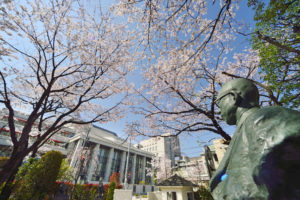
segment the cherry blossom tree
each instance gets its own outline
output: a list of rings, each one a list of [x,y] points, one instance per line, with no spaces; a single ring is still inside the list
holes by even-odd
[[[38,148],[63,127],[69,124],[86,124],[96,122],[104,123],[122,117],[122,111],[128,88],[125,77],[132,69],[130,53],[131,41],[126,32],[125,26],[113,19],[109,12],[105,12],[99,9],[87,9],[80,1],[66,0],[47,0],[43,1],[35,0],[18,2],[12,1],[1,4],[0,15],[2,21],[0,31],[1,52],[0,59],[0,102],[8,111],[8,126],[13,147],[10,159],[5,165],[0,173],[0,185],[11,180],[26,155]],[[22,111],[28,114],[27,120],[18,135],[14,117],[16,110]],[[29,146],[29,138],[34,126],[38,131],[35,142]],[[106,106],[108,101],[111,106]]]
[[[170,133],[177,135],[182,133],[201,132],[209,131],[219,135],[229,142],[231,138],[225,130],[219,111],[215,103],[217,93],[223,83],[235,77],[243,77],[251,80],[258,84],[264,95],[263,101],[276,101],[269,87],[263,84],[261,77],[257,73],[260,59],[257,52],[247,47],[236,46],[235,39],[243,33],[249,32],[245,24],[236,19],[236,15],[239,5],[239,1],[226,0],[222,1],[188,0],[184,1],[164,0],[146,0],[142,1],[122,1],[114,7],[115,14],[125,17],[128,21],[133,23],[136,39],[140,45],[137,65],[141,66],[143,79],[146,84],[136,85],[137,104],[133,107],[135,113],[141,115],[140,119],[132,123],[132,132],[142,135],[155,136]]]
[[[181,55],[177,55],[167,60],[164,60],[155,65],[152,65],[148,71],[144,73],[145,78],[148,82],[142,88],[137,91],[140,96],[140,102],[144,102],[143,106],[134,108],[136,112],[146,117],[141,121],[136,121],[132,127],[132,131],[142,135],[159,135],[167,132],[178,135],[184,132],[190,132],[209,131],[220,135],[230,141],[230,137],[223,128],[222,121],[219,109],[215,103],[217,92],[222,84],[231,78],[229,75],[233,74],[240,77],[253,78],[257,70],[259,59],[255,51],[249,50],[246,52],[234,55],[235,62],[224,62],[225,59],[219,60],[222,57],[217,58],[216,65],[210,65],[208,60],[202,59],[198,65],[190,63],[182,67],[178,67],[178,63],[182,61]],[[151,134],[146,130],[151,130]]]
[[[199,161],[191,161],[189,166],[186,170],[187,179],[190,180],[196,184],[201,184],[202,179],[201,175],[202,177],[205,173],[205,170],[203,166],[203,165],[204,164]]]
[[[170,159],[165,156],[159,155],[161,156],[155,156],[152,158],[150,164],[148,165],[152,167],[146,168],[146,175],[149,176],[153,177],[155,183],[159,183],[158,182],[166,179],[172,176],[172,170],[171,163],[172,163]]]

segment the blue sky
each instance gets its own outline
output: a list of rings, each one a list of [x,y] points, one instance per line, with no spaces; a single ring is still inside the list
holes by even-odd
[[[182,154],[190,157],[199,156],[203,149],[203,145],[209,141],[214,138],[219,138],[219,136],[212,132],[204,131],[200,133],[195,133],[187,135],[188,134],[181,134],[180,137],[181,146]],[[135,120],[137,117],[129,113],[126,117],[116,122],[112,122],[104,124],[100,124],[100,126],[116,133],[121,137],[125,136],[126,123],[130,123],[130,122]],[[241,20],[249,24],[250,28],[253,28],[255,24],[253,20],[254,12],[252,9],[247,7],[247,1],[241,1],[239,10],[237,14],[237,19]],[[240,46],[242,50],[242,48],[249,45],[248,38],[241,35],[233,45]],[[227,132],[233,134],[234,130],[235,130],[235,126],[227,126],[225,129]],[[103,7],[107,7],[108,5],[107,1],[101,1]],[[253,31],[253,29],[249,29],[249,33]],[[140,83],[136,82],[134,83],[137,85]],[[200,141],[200,143],[196,141]]]
[[[203,151],[203,144],[207,144],[207,142],[214,138],[218,138],[217,134],[206,131],[199,133],[195,133],[187,135],[188,134],[181,134],[180,137],[182,154],[190,156],[190,157],[197,156]],[[118,136],[123,137],[127,137],[125,132],[126,128],[126,124],[131,122],[137,119],[138,117],[132,114],[128,113],[124,118],[116,122],[112,122],[104,124],[97,124],[99,126],[111,131],[115,132]],[[237,14],[237,19],[243,20],[245,22],[249,23],[250,27],[254,27],[254,23],[253,18],[254,13],[252,9],[247,7],[247,1],[241,1],[239,10]],[[249,45],[246,37],[240,36],[234,45],[244,47]],[[115,2],[110,0],[98,0],[101,4],[103,10],[108,9],[111,4]],[[135,84],[138,85],[140,84],[139,80],[141,79],[137,71],[130,79],[136,79]],[[226,131],[232,134],[236,128],[233,126],[229,127],[226,127]],[[89,0],[86,4],[93,5],[96,1]],[[196,141],[200,141],[200,145],[198,142]],[[249,29],[249,34],[251,31]]]

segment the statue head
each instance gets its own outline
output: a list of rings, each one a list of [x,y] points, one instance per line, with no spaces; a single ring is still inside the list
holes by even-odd
[[[259,95],[257,87],[250,81],[246,79],[240,78],[238,79],[234,79],[230,81],[223,85],[218,95],[216,100],[216,104],[220,107],[221,113],[221,115],[226,122],[230,125],[232,125],[236,124],[237,118],[236,119],[238,107],[242,108],[249,109],[253,107],[258,107],[259,105]]]

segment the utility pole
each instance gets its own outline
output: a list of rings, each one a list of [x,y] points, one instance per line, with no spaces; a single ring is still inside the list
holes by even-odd
[[[128,182],[127,184],[128,179],[127,181],[128,173],[128,164],[130,156],[130,151],[131,141],[131,137],[129,136],[128,151],[126,160],[125,173],[124,187],[125,191],[128,187]]]

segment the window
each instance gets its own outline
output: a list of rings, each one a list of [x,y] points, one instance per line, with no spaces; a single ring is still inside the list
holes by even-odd
[[[194,197],[192,192],[187,192],[188,200],[194,200]]]
[[[172,192],[172,200],[177,200],[176,192]]]
[[[92,181],[99,181],[100,177],[103,179],[104,179],[105,175],[107,160],[108,160],[109,148],[101,145],[98,151],[97,166],[94,173],[92,177]]]
[[[132,172],[133,162],[134,156],[131,152],[130,154],[128,164],[127,179],[127,183],[131,184],[131,178]],[[123,183],[125,181],[126,167],[127,166],[125,166],[124,168],[124,172],[123,181],[122,179]],[[127,159],[128,153],[126,151],[126,158]],[[125,165],[127,165],[126,164],[127,160],[126,160],[125,161]]]
[[[143,157],[138,155],[137,154],[136,161],[135,176],[135,183],[138,184],[139,184],[140,180],[141,182],[143,178]]]
[[[218,162],[218,159],[216,154],[213,154],[215,160]]]
[[[176,192],[167,192],[167,200],[177,200]]]
[[[146,158],[146,170],[145,168],[146,171],[151,169],[151,158]],[[146,176],[145,179],[146,184],[150,184],[151,182],[151,175],[148,173],[146,173],[145,176]]]
[[[121,154],[122,152],[118,150],[115,149],[114,152],[112,162],[111,168],[111,172],[110,175],[111,175],[115,172],[120,172],[121,158]]]

